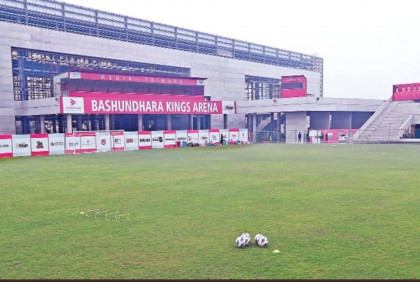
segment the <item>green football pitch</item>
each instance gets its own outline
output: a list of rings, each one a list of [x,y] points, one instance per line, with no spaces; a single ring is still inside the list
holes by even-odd
[[[0,160],[0,279],[305,279],[420,279],[420,145],[366,145],[360,144],[314,145],[261,144],[218,147],[204,147],[41,157],[24,157]],[[263,249],[254,244],[242,249],[235,247],[235,238],[248,231],[252,238],[259,232],[269,239],[269,246]]]

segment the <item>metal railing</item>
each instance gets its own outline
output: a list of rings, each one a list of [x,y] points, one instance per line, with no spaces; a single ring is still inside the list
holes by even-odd
[[[138,43],[167,48],[233,58],[243,60],[320,72],[322,77],[323,67],[323,58],[304,54],[233,39],[182,28],[97,10],[50,0],[0,0],[0,21],[5,21],[63,31]]]

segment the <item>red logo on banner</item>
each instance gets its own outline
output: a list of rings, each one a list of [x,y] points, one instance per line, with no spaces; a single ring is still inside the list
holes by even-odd
[[[70,105],[73,106],[77,103],[76,102],[74,99],[70,99]]]

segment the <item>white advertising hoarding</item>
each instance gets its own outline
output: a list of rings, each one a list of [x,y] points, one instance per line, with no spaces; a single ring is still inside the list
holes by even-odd
[[[64,134],[60,133],[56,133],[54,134],[49,134],[49,147],[50,155],[60,155],[65,153],[65,139]]]
[[[239,142],[243,144],[247,144],[249,142],[248,137],[248,129],[246,128],[240,128],[239,131]]]
[[[138,150],[138,142],[139,138],[138,132],[125,132],[125,150],[127,151]]]
[[[105,131],[103,132],[96,132],[96,148],[98,152],[106,152],[111,151],[111,137],[110,132]]]
[[[152,148],[157,149],[164,148],[164,144],[163,139],[164,136],[163,131],[152,131],[151,135],[152,139]]]
[[[22,156],[31,156],[31,146],[30,135],[12,135],[13,151],[13,157]]]
[[[177,130],[176,133],[176,139],[179,143],[180,142],[181,147],[186,147],[188,142],[187,139],[187,130]]]
[[[199,142],[200,146],[207,146],[209,142],[209,131],[207,130],[199,130]]]

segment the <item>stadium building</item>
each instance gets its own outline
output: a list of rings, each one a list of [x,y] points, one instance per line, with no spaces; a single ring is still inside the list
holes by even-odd
[[[248,128],[253,142],[265,140],[265,132],[271,132],[269,138],[295,143],[299,132],[308,138],[311,130],[357,130],[364,125],[384,101],[371,99],[345,99],[327,98],[323,96],[323,58],[154,22],[49,0],[0,0],[0,113],[0,134],[66,133],[74,131],[94,130],[166,130]]]

